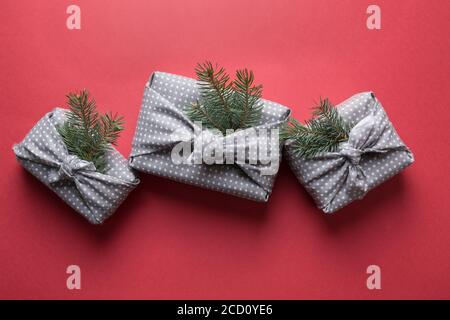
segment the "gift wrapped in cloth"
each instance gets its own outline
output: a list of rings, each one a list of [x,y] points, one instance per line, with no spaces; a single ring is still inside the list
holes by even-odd
[[[17,159],[24,168],[52,190],[69,205],[93,224],[100,224],[110,217],[133,189],[138,185],[139,181],[128,165],[128,161],[115,149],[111,146],[105,155],[106,169],[103,173],[98,172],[92,162],[82,160],[75,155],[69,154],[68,150],[56,128],[64,123],[67,110],[56,108],[51,112],[47,113],[32,129],[21,143],[14,145],[13,149]]]
[[[292,140],[287,140],[285,144],[285,153],[290,166],[300,183],[304,186],[314,199],[318,207],[326,213],[333,213],[355,200],[363,198],[367,192],[401,171],[415,161],[413,155],[398,135],[381,104],[372,92],[363,92],[351,97],[337,106],[337,111],[344,121],[352,126],[348,140],[340,144],[337,152],[328,152],[317,155],[311,158],[305,158],[295,154]]]
[[[261,118],[256,126],[248,129],[237,131],[232,134],[221,136],[214,134],[208,129],[201,129],[185,115],[185,107],[199,100],[199,92],[196,80],[182,76],[159,72],[155,72],[146,85],[130,157],[130,166],[137,170],[189,184],[257,201],[267,201],[271,192],[278,171],[278,167],[281,157],[281,146],[275,132],[288,120],[290,112],[288,108],[277,103],[262,99],[263,106]],[[220,145],[225,151],[221,162],[198,161],[198,154],[204,155],[206,150],[212,146]],[[268,155],[270,159],[269,163],[259,160],[250,162],[251,155],[255,153],[253,146],[261,147],[268,141],[270,145]],[[191,154],[185,154],[184,161],[180,162],[173,158],[175,152],[181,145],[184,150],[192,148]],[[233,158],[234,161],[226,162],[225,159]],[[239,158],[240,150],[244,156]],[[248,134],[257,131],[256,135]],[[237,139],[245,135],[245,139]]]

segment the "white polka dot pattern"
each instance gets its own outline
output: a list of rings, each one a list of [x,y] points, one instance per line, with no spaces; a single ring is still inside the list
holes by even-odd
[[[174,131],[193,127],[192,122],[182,113],[185,107],[200,98],[195,79],[159,72],[155,72],[146,86],[130,157],[130,166],[138,170],[182,182],[238,196],[257,201],[267,201],[272,189],[276,174],[270,175],[261,175],[248,166],[232,164],[174,164],[171,158],[171,150],[174,145],[171,136]],[[259,125],[267,126],[269,128],[278,128],[288,120],[290,109],[271,101],[263,100],[264,105],[263,112]],[[277,149],[277,158],[281,159],[281,152]]]
[[[66,110],[57,108],[45,115],[32,129],[21,143],[14,145],[13,149],[19,162],[23,167],[51,189],[68,204],[87,219],[91,224],[100,224],[110,217],[127,196],[137,185],[139,181],[129,167],[127,161],[118,151],[113,148],[107,153],[106,158],[107,165],[105,174],[96,172],[94,164],[80,159],[76,156],[70,154],[55,127],[64,123]]]
[[[353,201],[364,197],[367,192],[396,174],[415,161],[413,155],[401,140],[380,103],[371,92],[364,92],[353,96],[337,106],[338,111],[345,121],[353,126],[347,142],[341,144],[338,152],[328,153],[309,159],[305,159],[295,155],[292,149],[292,141],[287,141],[285,152],[290,166],[297,178],[305,187],[312,196],[319,207],[326,213],[333,213]]]

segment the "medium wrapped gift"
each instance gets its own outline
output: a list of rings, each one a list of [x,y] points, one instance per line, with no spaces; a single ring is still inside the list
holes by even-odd
[[[285,152],[290,166],[299,181],[313,197],[318,207],[326,213],[332,213],[342,208],[353,201],[364,197],[368,191],[376,187],[408,166],[414,161],[413,155],[400,138],[389,119],[382,106],[373,93],[366,92],[354,95],[336,107],[337,115],[331,114],[331,119],[339,125],[341,120],[343,128],[348,127],[348,135],[345,141],[340,142],[332,152],[320,152],[311,156],[306,156],[303,148],[310,140],[313,144],[314,139],[298,141],[294,139],[288,139],[285,144]],[[316,121],[308,127],[313,130],[321,130],[320,121]],[[334,111],[330,109],[325,112]]]
[[[201,128],[186,115],[186,106],[197,103],[201,97],[201,85],[196,80],[182,76],[159,72],[155,72],[146,85],[130,157],[130,166],[137,170],[193,185],[257,201],[267,201],[278,171],[278,167],[281,157],[281,147],[277,134],[272,134],[270,138],[261,134],[253,136],[247,134],[251,131],[265,132],[273,130],[277,131],[289,119],[290,109],[281,105],[261,98],[261,114],[254,126],[223,136],[214,135],[208,128]],[[214,163],[197,161],[198,156],[212,145],[220,146],[225,150],[226,158],[235,158],[233,163],[219,161]],[[251,161],[252,146],[262,145],[268,141],[270,142],[270,164],[259,161]],[[187,151],[187,161],[180,162],[174,161],[173,156],[174,151],[180,144],[193,151]],[[236,139],[247,135],[243,145],[242,140]],[[250,73],[251,81],[254,74]],[[239,158],[239,152],[244,155]]]
[[[33,175],[52,190],[69,205],[93,224],[100,224],[110,217],[127,196],[137,185],[139,181],[129,167],[126,159],[117,151],[113,147],[109,148],[105,155],[104,162],[105,168],[103,173],[97,171],[95,165],[91,162],[82,160],[75,155],[70,154],[57,129],[65,123],[68,110],[57,108],[44,116],[32,129],[21,143],[14,145],[13,149],[20,164]]]

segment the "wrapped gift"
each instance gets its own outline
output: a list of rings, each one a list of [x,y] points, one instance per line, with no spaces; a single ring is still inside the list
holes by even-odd
[[[248,135],[249,131],[268,132],[274,133],[288,120],[290,112],[288,108],[274,102],[263,100],[262,115],[257,126],[220,137],[214,134],[210,130],[200,128],[185,115],[185,110],[188,105],[196,102],[200,98],[196,80],[186,77],[159,72],[155,72],[146,85],[130,157],[130,166],[137,170],[209,189],[214,190],[257,201],[267,201],[278,171],[278,167],[281,157],[281,148],[277,134],[272,134],[269,140],[264,134]],[[232,163],[226,162],[222,163],[218,162],[197,161],[197,155],[212,145],[221,146],[225,149],[227,160],[230,156],[236,161]],[[259,161],[249,161],[253,146],[263,144],[270,141],[270,164]],[[184,147],[192,147],[192,153],[187,157],[187,161],[180,162],[174,161],[173,155],[174,151],[180,144]],[[246,135],[245,144],[241,145],[242,139],[233,139]],[[244,157],[238,157],[239,150],[243,151]]]
[[[414,161],[413,155],[400,138],[386,114],[381,104],[371,92],[358,93],[337,106],[338,113],[346,123],[352,126],[348,140],[339,144],[337,152],[327,152],[311,157],[305,158],[295,154],[292,140],[287,140],[285,144],[285,152],[290,166],[300,183],[304,186],[314,199],[318,207],[326,213],[332,213],[355,200],[363,198],[367,192],[401,171]]]
[[[69,153],[56,128],[64,123],[67,110],[57,108],[45,115],[32,129],[21,143],[14,145],[13,149],[18,160],[24,168],[46,185],[69,205],[93,224],[100,224],[110,217],[133,189],[138,185],[139,181],[129,167],[126,159],[112,147],[105,155],[106,165],[105,173],[97,172],[94,163],[82,160],[76,156]]]

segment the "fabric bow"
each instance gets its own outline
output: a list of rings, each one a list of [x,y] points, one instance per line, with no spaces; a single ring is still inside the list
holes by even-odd
[[[384,142],[390,140],[386,136],[391,135],[391,129],[386,120],[373,112],[356,124],[351,130],[347,141],[341,144],[338,152],[333,152],[318,156],[311,160],[330,160],[327,165],[320,166],[311,177],[310,182],[314,180],[333,181],[334,185],[329,194],[327,200],[320,206],[325,212],[332,211],[333,202],[339,193],[344,192],[349,196],[356,199],[362,199],[369,190],[369,183],[368,178],[363,169],[361,162],[365,155],[371,153],[384,153],[396,150],[407,150],[406,147],[399,142],[397,144]]]
[[[183,164],[213,164],[203,160],[206,152],[212,155],[218,150],[224,150],[225,158],[233,159],[233,164],[237,166],[251,179],[267,190],[269,181],[266,176],[276,174],[278,168],[280,148],[278,138],[274,139],[263,133],[265,129],[268,133],[272,129],[279,128],[286,120],[277,121],[244,130],[240,130],[225,136],[219,136],[206,129],[201,129],[184,115],[183,110],[154,90],[150,88],[152,94],[158,102],[158,107],[153,109],[151,117],[145,120],[155,123],[158,128],[158,132],[146,132],[146,142],[139,146],[140,151],[131,155],[131,162],[134,157],[165,151],[175,154],[184,150]],[[266,146],[272,150],[265,153],[266,158],[262,159],[254,154],[261,146]],[[249,131],[257,131],[256,136]],[[181,161],[174,161],[175,164],[181,164]]]

